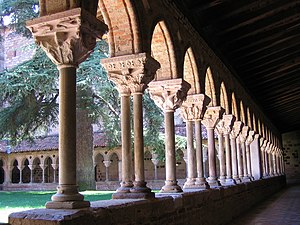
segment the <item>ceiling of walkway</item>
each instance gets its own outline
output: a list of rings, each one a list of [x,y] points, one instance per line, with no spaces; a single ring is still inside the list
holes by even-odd
[[[260,106],[273,123],[282,133],[294,130],[300,129],[300,0],[294,0],[185,0],[174,0],[177,6],[190,21],[195,28],[228,67],[237,77],[242,82],[253,98]]]

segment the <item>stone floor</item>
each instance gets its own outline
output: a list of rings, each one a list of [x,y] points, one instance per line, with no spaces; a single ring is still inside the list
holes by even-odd
[[[290,185],[286,188],[280,192],[274,195],[268,199],[264,202],[254,207],[248,212],[244,214],[239,218],[234,220],[233,222],[227,225],[300,225],[300,184],[293,184],[295,185]]]

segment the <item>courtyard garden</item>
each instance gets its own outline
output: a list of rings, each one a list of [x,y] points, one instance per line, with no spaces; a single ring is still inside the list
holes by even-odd
[[[26,191],[28,192],[20,191],[13,192],[0,192],[0,223],[5,223],[8,219],[8,215],[13,212],[21,211],[36,208],[43,208],[46,202],[51,200],[51,196],[56,193],[52,191]],[[111,199],[113,191],[85,191],[81,193],[85,196],[85,200],[90,201],[107,200]]]

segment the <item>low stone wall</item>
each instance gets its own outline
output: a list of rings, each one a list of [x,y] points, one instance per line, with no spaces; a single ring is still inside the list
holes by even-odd
[[[56,183],[30,183],[26,184],[22,183],[24,184],[7,184],[2,186],[2,190],[5,191],[34,191],[32,190],[41,191],[46,191],[51,190],[55,191],[58,184]]]
[[[248,209],[255,204],[275,193],[285,186],[285,176],[275,177],[229,187],[191,192],[185,192],[181,194],[157,194],[155,199],[151,200],[112,200],[92,202],[92,207],[87,209],[79,210],[54,210],[44,209],[32,210],[11,214],[9,221],[11,225],[33,225],[37,224],[50,225],[58,224],[69,225],[81,225],[85,224],[92,225],[132,225],[136,224],[155,225],[217,225],[226,224]]]

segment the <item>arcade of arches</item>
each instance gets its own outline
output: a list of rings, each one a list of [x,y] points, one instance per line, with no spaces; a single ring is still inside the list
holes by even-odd
[[[111,0],[60,1],[48,0],[40,0],[40,17],[26,23],[36,41],[56,65],[60,73],[60,106],[59,171],[57,192],[46,205],[47,209],[11,214],[10,224],[29,224],[31,219],[33,224],[38,220],[47,220],[50,224],[63,220],[65,224],[101,224],[223,224],[262,199],[280,189],[285,182],[282,147],[280,134],[239,82],[194,29],[189,22],[170,0],[155,1]],[[121,182],[113,196],[114,200],[105,203],[85,201],[76,185],[76,131],[76,84],[76,67],[85,60],[93,49],[97,38],[101,38],[106,33],[110,49],[110,58],[100,61],[108,73],[108,77],[116,84],[121,100],[122,165]],[[144,169],[148,162],[144,160],[142,94],[148,90],[153,100],[164,111],[165,141],[165,181],[160,194],[154,194],[147,184],[146,176],[154,176]],[[175,147],[174,114],[179,109],[186,124],[187,148],[187,176],[183,186],[179,185],[176,167]],[[23,171],[16,174],[13,180],[28,180],[29,174],[38,181],[48,179],[56,170],[52,166],[55,161],[51,157],[46,161],[13,161],[13,170]],[[207,177],[204,172],[201,130],[202,125],[207,129],[208,162]],[[133,117],[133,131],[134,145],[133,156],[131,150],[131,117]],[[133,115],[130,114],[130,98],[133,99]],[[48,167],[43,176],[38,175]],[[103,158],[105,165],[111,163]]]

